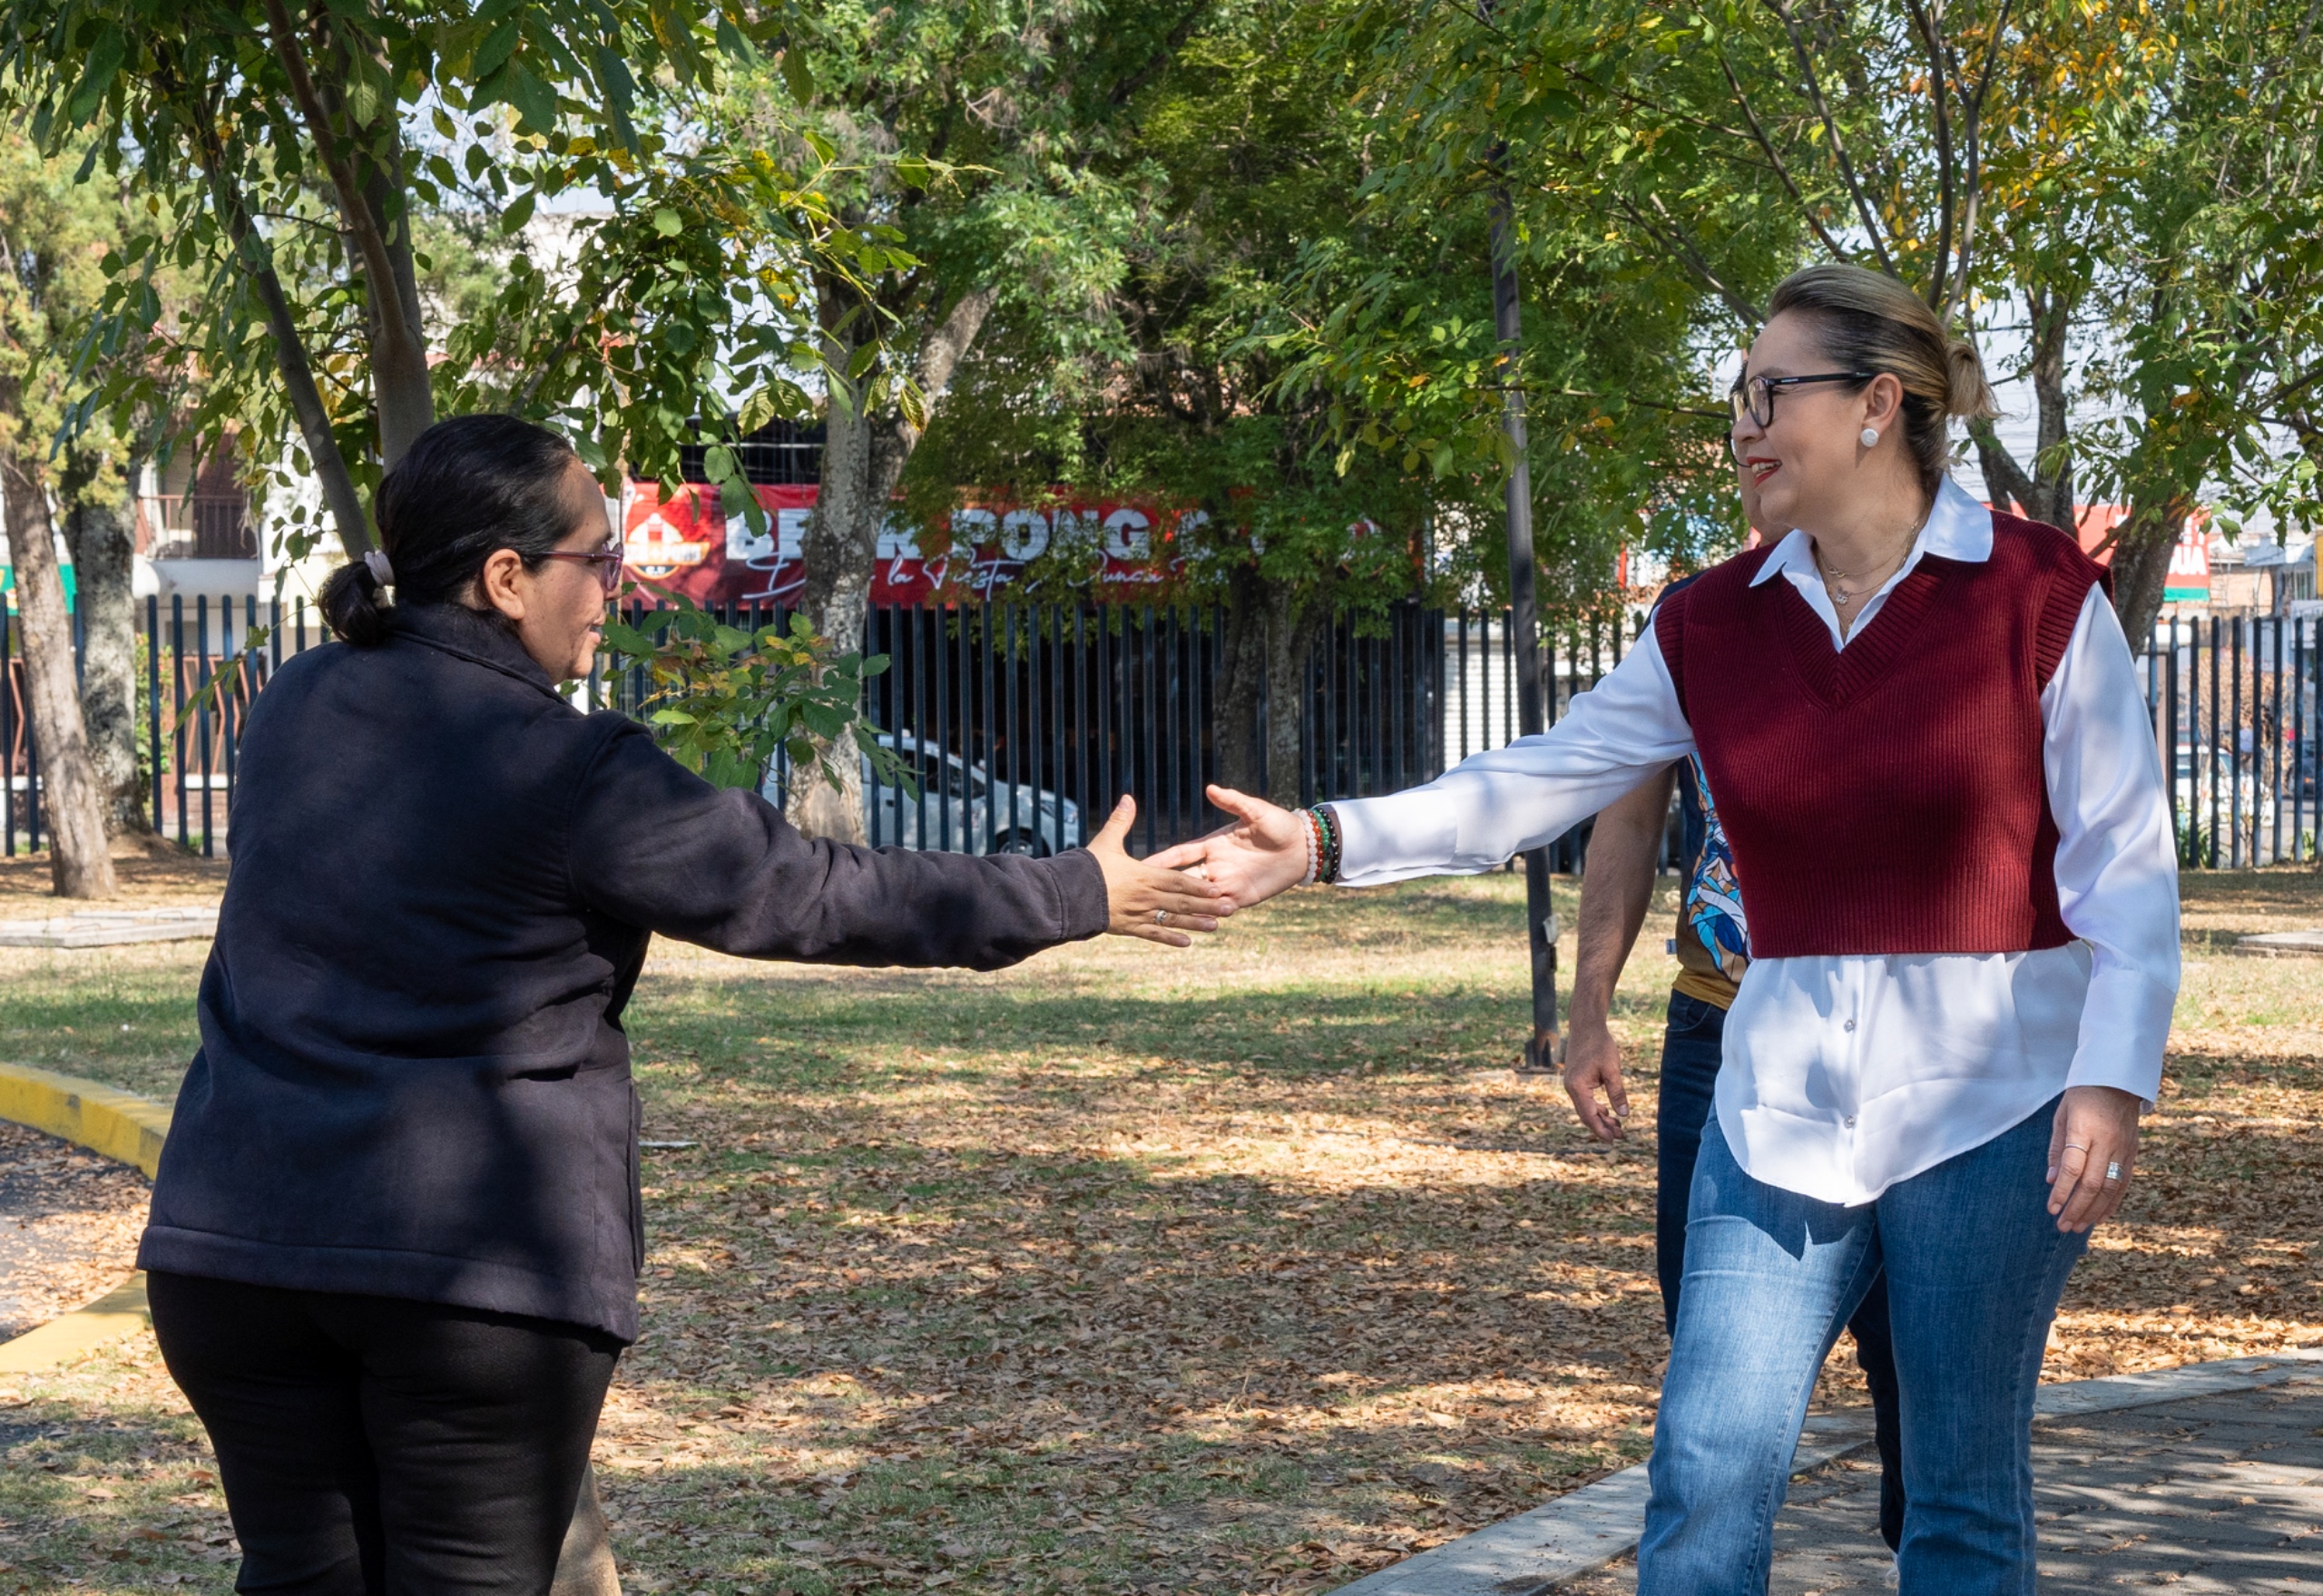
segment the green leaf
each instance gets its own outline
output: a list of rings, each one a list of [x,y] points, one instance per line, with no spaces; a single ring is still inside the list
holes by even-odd
[[[683,229],[683,220],[673,208],[661,207],[653,212],[652,222],[657,233],[664,237],[676,237]]]
[[[793,101],[801,107],[809,104],[814,97],[815,87],[803,51],[792,46],[780,53],[779,61],[782,79]]]
[[[489,79],[508,62],[520,40],[520,19],[514,14],[503,18],[490,29],[477,47],[469,70],[475,80]]]
[[[531,72],[521,58],[511,62],[505,75],[504,100],[518,113],[522,125],[528,131],[544,135],[554,130],[558,99],[553,87]]]
[[[499,222],[500,230],[504,236],[515,234],[524,227],[534,213],[537,190],[527,190],[502,213]]]
[[[80,79],[67,101],[65,113],[68,122],[76,127],[86,122],[103,102],[123,62],[127,41],[120,27],[106,26],[98,34],[90,50]]]

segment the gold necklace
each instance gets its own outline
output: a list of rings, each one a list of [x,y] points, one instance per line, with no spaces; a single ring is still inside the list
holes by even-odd
[[[1877,588],[1877,583],[1868,580],[1870,573],[1866,573],[1867,586],[1851,590],[1847,584],[1858,579],[1854,574],[1842,572],[1824,560],[1818,551],[1816,556],[1818,570],[1837,609],[1843,609],[1867,597]],[[1901,553],[1890,561],[1884,561],[1870,569],[1883,576],[1892,568],[1898,569],[1907,558],[1926,519],[1925,513],[1906,535]]]

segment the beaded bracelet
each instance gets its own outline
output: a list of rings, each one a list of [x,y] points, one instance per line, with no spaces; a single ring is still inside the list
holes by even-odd
[[[1332,805],[1323,804],[1310,810],[1320,841],[1319,856],[1317,865],[1317,879],[1325,883],[1335,883],[1339,879],[1342,845],[1341,829]]]
[[[1299,813],[1306,852],[1306,867],[1299,884],[1304,886],[1317,883],[1321,854],[1320,834],[1311,811],[1301,809]]]

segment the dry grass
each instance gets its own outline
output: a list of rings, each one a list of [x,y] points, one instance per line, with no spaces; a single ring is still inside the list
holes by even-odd
[[[1555,1088],[1519,1083],[1505,1071],[1522,1013],[1521,884],[1494,876],[1360,895],[1299,894],[1180,960],[1115,943],[1066,950],[993,977],[758,967],[663,947],[632,1015],[652,1140],[697,1144],[650,1152],[645,1337],[622,1366],[598,1449],[632,1590],[1260,1591],[1324,1586],[1522,1507],[1642,1455],[1662,1346],[1652,1269],[1652,1131],[1609,1152],[1583,1139]],[[2323,925],[2316,878],[2272,875],[2189,881],[2189,967],[2170,1096],[2151,1124],[2140,1190],[2072,1286],[2050,1372],[2066,1378],[2323,1340],[2323,1284],[2306,1249],[2323,1219],[2323,1011],[2305,995],[2323,966],[2214,954],[2237,931]],[[222,1591],[213,1495],[177,1398],[136,1349],[56,1381],[27,1382],[0,1502],[0,1586],[150,1590],[168,1573]],[[47,1056],[148,1090],[198,965],[163,948],[101,966],[34,956],[0,977],[51,1018],[103,1013]],[[1654,921],[1617,1007],[1645,1102],[1669,962]],[[1848,1400],[1848,1371],[1834,1369],[1825,1398]],[[15,1018],[0,1020],[0,1051],[22,1046]]]

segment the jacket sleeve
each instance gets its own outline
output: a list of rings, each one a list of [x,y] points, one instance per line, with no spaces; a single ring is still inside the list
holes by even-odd
[[[1109,924],[1103,874],[1093,856],[1079,848],[1048,859],[877,849],[806,838],[757,793],[713,788],[663,753],[642,729],[630,722],[614,730],[591,765],[577,791],[570,833],[570,867],[574,892],[586,906],[627,924],[739,956],[876,965],[1004,967],[1056,944],[1093,936]]]

